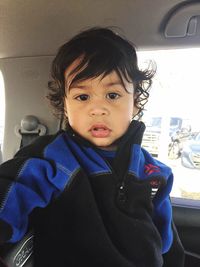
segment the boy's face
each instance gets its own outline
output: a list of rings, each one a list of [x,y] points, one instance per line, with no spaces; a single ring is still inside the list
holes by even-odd
[[[125,133],[129,126],[133,116],[138,112],[134,104],[134,91],[133,84],[124,81],[126,88],[129,93],[126,92],[122,83],[117,73],[114,71],[102,79],[102,77],[93,78],[84,81],[71,83],[72,80],[77,74],[69,75],[72,70],[78,65],[77,60],[65,71],[66,89],[65,108],[70,126],[80,135],[98,147],[107,150],[112,150],[116,149],[114,142]]]

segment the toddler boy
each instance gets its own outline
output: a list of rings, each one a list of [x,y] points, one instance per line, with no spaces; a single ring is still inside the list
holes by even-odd
[[[172,228],[172,211],[169,195],[172,187],[173,179],[171,169],[155,159],[146,151],[141,148],[142,137],[145,127],[143,123],[134,119],[143,109],[149,95],[148,91],[155,71],[147,70],[143,71],[139,70],[135,48],[131,43],[108,28],[92,28],[77,35],[61,47],[52,64],[52,80],[48,83],[49,91],[48,97],[55,110],[64,118],[64,129],[55,135],[41,137],[34,143],[20,150],[13,159],[2,164],[0,170],[0,242],[16,242],[22,238],[30,227],[34,229],[34,266],[41,267],[89,266],[94,267],[142,267],[183,266],[183,256],[182,247],[176,232]]]

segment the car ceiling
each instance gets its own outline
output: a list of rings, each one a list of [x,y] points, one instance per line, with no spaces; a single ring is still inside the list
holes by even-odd
[[[192,45],[199,46],[200,40],[199,36],[184,38],[167,38],[163,32],[165,27],[164,23],[167,17],[174,8],[178,5],[190,2],[192,3],[198,1],[162,0],[115,0],[111,1],[105,0],[44,0],[37,1],[27,0],[1,0],[0,5],[0,58],[13,58],[35,56],[55,55],[57,48],[71,37],[80,31],[93,26],[116,26],[120,28],[120,32],[126,36],[140,49],[160,49],[179,46],[187,47]],[[199,13],[200,15],[200,9],[198,4]]]

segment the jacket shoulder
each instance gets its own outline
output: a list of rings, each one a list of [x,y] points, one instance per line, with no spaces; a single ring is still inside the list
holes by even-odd
[[[153,157],[148,151],[143,148],[141,150],[143,155],[144,163],[145,166],[157,166],[159,169],[161,173],[166,174],[163,176],[167,176],[171,175],[172,171],[171,167],[170,167],[166,164],[162,162],[156,158]]]
[[[33,143],[22,148],[15,154],[14,158],[23,157],[23,158],[32,157],[43,158],[44,156],[44,151],[47,146],[55,140],[58,136],[63,134],[65,132],[63,130],[51,135],[47,135],[38,137]]]

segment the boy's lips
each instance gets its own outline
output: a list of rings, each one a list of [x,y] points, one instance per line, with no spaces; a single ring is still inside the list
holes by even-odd
[[[89,132],[90,130],[91,134],[93,137],[102,138],[108,137],[110,135],[111,129],[110,129],[106,126],[102,124],[95,124],[97,125],[93,125],[90,129]]]

